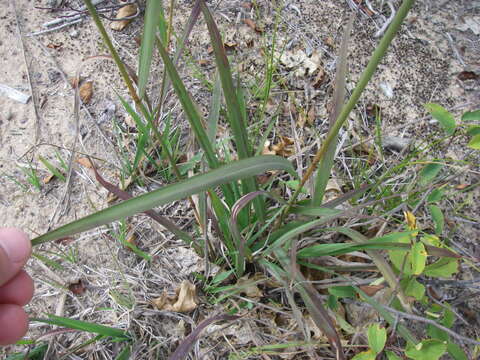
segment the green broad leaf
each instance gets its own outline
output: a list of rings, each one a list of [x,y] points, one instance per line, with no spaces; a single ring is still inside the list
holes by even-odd
[[[429,205],[428,208],[432,217],[433,221],[435,225],[435,233],[440,236],[443,232],[445,222],[442,210],[437,206],[435,205]]]
[[[468,357],[460,346],[452,342],[448,342],[447,346],[447,350],[454,360],[468,360]]]
[[[377,355],[372,349],[371,349],[368,350],[357,354],[351,359],[354,360],[375,360]]]
[[[287,160],[278,156],[264,155],[241,160],[227,164],[219,168],[203,174],[198,175],[177,183],[165,186],[159,189],[122,202],[122,203],[115,205],[61,227],[32,240],[32,245],[36,245],[68,236],[119,220],[137,213],[152,209],[157,206],[161,206],[216,187],[217,186],[249,177],[271,170],[284,170],[294,173],[291,163]]]
[[[434,203],[438,202],[443,198],[444,194],[443,190],[438,188],[436,189],[435,189],[428,195],[427,200],[428,203]]]
[[[103,336],[107,336],[125,340],[131,339],[128,334],[125,330],[123,330],[93,323],[72,319],[62,317],[50,314],[48,314],[48,319],[41,319],[35,318],[31,320],[49,324],[88,332],[98,334]]]
[[[386,351],[387,359],[390,360],[402,360],[401,358],[396,355],[396,354],[391,351],[386,350],[388,351]]]
[[[407,277],[409,278],[402,279],[400,283],[406,295],[409,296],[413,297],[417,300],[420,301],[425,295],[425,286],[419,282],[413,277]]]
[[[480,135],[480,125],[476,125],[468,127],[467,132],[467,134],[473,137],[479,135]]]
[[[412,257],[410,252],[406,257],[405,251],[396,250],[387,251],[390,259],[395,268],[400,272],[402,272],[406,275],[412,275]],[[398,239],[397,241],[404,244],[410,244],[410,236],[405,236]]]
[[[373,324],[369,326],[368,331],[368,343],[371,349],[372,350],[377,354],[378,354],[383,350],[386,343],[387,335],[386,329],[382,327],[380,327],[380,324]]]
[[[444,315],[441,321],[442,325],[443,325],[448,328],[451,328],[453,325],[455,321],[455,314],[448,308],[444,310]]]
[[[425,340],[416,345],[411,344],[407,345],[407,348],[405,352],[405,355],[410,358],[416,360],[437,360],[446,352],[447,348],[447,344],[442,341],[434,339],[428,339],[430,340]]]
[[[429,245],[440,248],[444,247],[444,243],[442,242],[438,236],[431,234],[426,234],[420,238],[423,243],[427,245]]]
[[[338,298],[350,298],[355,299],[356,297],[356,292],[353,287],[349,286],[336,286],[328,288],[328,292],[332,295]]]
[[[283,183],[291,189],[295,190],[295,191],[299,189],[300,180],[289,180],[287,181],[282,181],[282,183]],[[307,194],[309,193],[308,190],[304,187],[303,186],[300,190],[301,193]]]
[[[449,278],[454,274],[458,272],[458,260],[451,258],[442,258],[434,263],[427,266],[424,271],[424,274],[431,277]]]
[[[442,168],[444,164],[434,163],[430,163],[425,166],[421,171],[419,175],[420,178],[419,183],[424,186],[430,184],[438,174]]]
[[[427,335],[432,338],[435,339],[442,341],[447,341],[449,340],[449,336],[446,332],[431,324],[428,324],[427,327]]]
[[[469,147],[476,150],[480,150],[480,134],[478,134],[471,139],[467,145]]]
[[[462,117],[462,121],[468,122],[469,121],[480,121],[480,110],[476,110],[476,111],[469,112],[465,112]]]
[[[162,1],[154,0],[147,0],[145,12],[145,16],[142,39],[139,56],[138,83],[139,98],[144,97],[150,71],[151,63],[152,59],[156,33],[158,27],[160,23],[162,11]]]
[[[444,129],[448,135],[452,135],[455,131],[456,125],[453,115],[440,105],[432,103],[429,103],[424,105],[426,109],[434,119],[436,119]]]
[[[425,268],[427,253],[425,249],[425,246],[420,242],[416,242],[412,247],[412,252],[411,250],[412,258],[412,273],[415,275],[420,275],[423,271]]]

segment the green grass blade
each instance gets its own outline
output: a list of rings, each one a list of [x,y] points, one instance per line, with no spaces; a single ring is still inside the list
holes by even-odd
[[[349,41],[354,19],[354,15],[352,15],[349,22],[344,31],[340,52],[338,56],[339,61],[337,65],[335,80],[333,99],[332,98],[333,109],[330,115],[329,123],[331,128],[333,127],[345,101],[345,92],[347,67],[348,47]],[[322,202],[333,165],[337,146],[338,132],[335,137],[329,144],[326,152],[319,165],[315,181],[314,193],[312,200],[312,205],[319,206]]]
[[[210,36],[217,67],[221,81],[228,114],[228,118],[233,134],[239,158],[242,159],[252,156],[248,142],[247,125],[242,116],[245,111],[241,108],[238,97],[239,94],[235,88],[228,60],[220,33],[210,12],[204,0],[200,0],[201,9],[207,25]],[[254,204],[257,215],[262,221],[265,217],[265,206],[262,198],[256,198]],[[244,181],[246,192],[253,192],[258,190],[255,178],[251,178]]]
[[[119,354],[115,359],[116,360],[128,360],[130,359],[131,351],[131,346],[129,345],[127,345]]]
[[[183,83],[173,63],[164,47],[163,43],[157,38],[158,42],[158,49],[164,63],[167,72],[170,78],[175,91],[178,97],[192,129],[198,142],[205,153],[206,158],[210,168],[214,169],[219,167],[219,162],[203,126],[202,118],[197,109]]]
[[[65,176],[53,165],[47,160],[41,156],[39,156],[39,159],[43,164],[53,175],[59,179],[64,182],[66,181]]]
[[[306,172],[301,181],[299,188],[290,199],[290,204],[293,204],[297,199],[301,189],[312,174],[318,163],[324,156],[330,144],[337,136],[340,129],[357,103],[365,88],[371,79],[379,64],[408,13],[416,0],[404,0],[387,30],[384,36],[376,48],[367,66],[361,76],[354,90],[347,103],[343,108],[334,125],[330,130],[325,140],[312,161],[311,165]],[[287,207],[283,214],[288,213],[290,207]]]
[[[335,350],[337,359],[345,359],[343,353],[340,339],[334,325],[323,304],[318,292],[304,277],[297,269],[292,266],[291,260],[285,251],[280,248],[276,248],[274,254],[288,275],[290,281],[295,282],[295,288],[300,294],[313,320],[317,326],[326,336],[333,349]]]
[[[215,77],[215,81],[211,100],[210,105],[210,111],[208,117],[207,133],[209,140],[212,144],[215,144],[215,140],[217,131],[217,127],[219,119],[221,103],[221,99],[222,91],[220,79],[218,73],[217,73]]]
[[[392,290],[393,291],[398,290],[397,297],[406,311],[411,312],[411,306],[403,290],[399,285],[395,274],[393,270],[384,258],[381,252],[377,250],[366,250],[367,254],[370,256],[377,267]],[[338,231],[351,238],[354,242],[359,243],[364,243],[370,240],[362,234],[355,230],[344,227],[340,227],[342,228],[337,228]]]
[[[104,336],[109,336],[120,339],[129,340],[130,338],[127,332],[123,330],[102,325],[62,317],[50,314],[48,314],[48,319],[43,319],[35,318],[31,320],[59,326],[70,328],[97,334]]]
[[[32,240],[32,245],[37,245],[41,243],[54,240],[94,228],[132,215],[141,212],[196,194],[219,185],[228,183],[232,181],[236,181],[262,173],[271,170],[285,170],[290,172],[294,171],[292,166],[288,160],[277,156],[268,156],[266,155],[242,160],[228,164],[204,174],[198,175],[177,183],[169,185],[149,193],[144,194],[108,208],[68,224]]]
[[[159,26],[162,12],[162,0],[147,0],[147,3],[145,13],[144,27],[143,32],[139,58],[138,79],[138,90],[140,99],[144,97],[150,71],[157,28]]]

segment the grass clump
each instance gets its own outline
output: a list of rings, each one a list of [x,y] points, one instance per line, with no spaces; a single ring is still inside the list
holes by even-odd
[[[312,321],[323,333],[330,350],[311,340],[306,330],[304,341],[285,345],[256,346],[238,353],[240,359],[256,354],[273,354],[285,347],[299,347],[312,354],[320,350],[338,359],[347,359],[347,347],[344,340],[352,335],[352,328],[344,321],[337,325],[331,315],[344,304],[361,302],[377,311],[383,322],[365,327],[369,350],[356,353],[354,359],[374,359],[383,354],[390,359],[398,358],[398,349],[387,342],[387,337],[398,333],[397,341],[411,359],[438,358],[447,352],[459,360],[464,354],[456,340],[468,341],[452,334],[449,307],[437,307],[431,300],[422,281],[426,278],[446,278],[457,272],[461,256],[453,251],[444,234],[445,220],[440,203],[444,196],[447,161],[443,159],[424,159],[433,145],[428,144],[412,152],[401,161],[379,173],[371,174],[369,167],[357,168],[360,179],[349,184],[350,190],[330,202],[325,200],[326,189],[331,178],[340,132],[413,4],[414,0],[405,0],[379,44],[348,101],[344,105],[348,46],[354,18],[346,25],[336,71],[332,110],[329,115],[329,131],[301,177],[287,159],[274,155],[260,155],[275,122],[268,122],[264,136],[259,139],[252,124],[244,90],[239,79],[234,78],[221,35],[209,8],[204,0],[196,0],[184,33],[177,39],[176,52],[173,56],[167,51],[172,33],[161,2],[148,0],[138,66],[138,78],[132,77],[112,43],[90,0],[84,0],[106,45],[120,72],[135,106],[119,96],[126,112],[133,118],[137,129],[134,159],[124,156],[124,177],[142,183],[142,175],[151,169],[170,183],[160,189],[135,197],[108,183],[95,170],[97,181],[124,201],[33,239],[33,245],[56,240],[143,212],[161,224],[207,260],[223,269],[211,278],[208,274],[198,274],[210,301],[220,303],[244,293],[247,286],[254,286],[268,278],[281,288],[300,328],[304,327],[299,306],[306,308]],[[210,111],[206,119],[199,110],[179,72],[179,64],[191,30],[201,16],[206,23],[216,66],[216,77],[213,83]],[[172,123],[171,113],[163,114],[165,95],[171,86],[178,98],[198,150],[197,155],[183,162],[180,143],[182,135]],[[133,337],[121,330],[53,317],[41,321],[94,333],[126,344],[119,358],[124,358],[134,344]],[[165,216],[161,216],[151,209],[187,198],[196,222],[193,234],[179,228]],[[227,315],[218,315],[199,324],[172,355],[171,359],[186,358],[203,328],[215,321],[234,321],[249,302],[245,300],[239,308],[226,308]],[[436,104],[427,104],[426,108],[446,133],[435,144],[439,145],[465,132],[449,112]],[[273,45],[269,55],[259,111],[254,118],[262,125],[275,74],[274,51]],[[314,271],[336,279],[342,279],[349,285],[329,286],[327,296],[322,295],[306,275]],[[155,51],[164,63],[164,73],[158,94],[148,93]],[[369,266],[380,274],[376,282],[367,286],[358,284],[349,273]],[[397,321],[399,317],[423,321],[429,325],[428,337],[422,339],[404,324]],[[413,182],[402,186],[394,181],[399,175],[420,167]],[[422,228],[417,222],[415,211],[425,209],[434,228]],[[123,233],[119,242],[149,262],[150,256],[127,241]],[[374,286],[388,287],[389,301],[381,301],[374,297]],[[360,253],[368,258],[369,264],[357,262],[353,265],[342,259]],[[221,117],[225,118],[229,133],[221,142],[217,140]],[[469,147],[477,148],[477,130],[468,127]],[[338,259],[335,265],[318,264],[318,258]],[[371,227],[369,221],[380,218],[384,221],[380,227]],[[275,174],[263,182],[258,177],[266,173]],[[265,278],[249,279],[257,272],[262,272]],[[464,118],[476,120],[476,113],[467,113]],[[213,246],[210,237],[217,238],[221,245]],[[376,145],[381,144],[381,135],[377,133]]]

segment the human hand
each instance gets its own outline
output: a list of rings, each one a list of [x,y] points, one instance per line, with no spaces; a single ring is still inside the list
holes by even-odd
[[[14,228],[2,228],[0,231],[0,345],[6,345],[14,343],[24,336],[28,328],[28,318],[22,306],[26,305],[32,298],[34,289],[33,281],[26,271],[22,269],[31,254],[31,244],[26,234],[19,230]]]

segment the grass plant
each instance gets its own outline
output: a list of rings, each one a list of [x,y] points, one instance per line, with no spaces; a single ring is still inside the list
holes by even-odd
[[[441,175],[444,170],[445,159],[424,160],[430,146],[413,151],[402,160],[376,174],[364,164],[352,167],[358,175],[348,192],[331,202],[324,200],[327,185],[336,159],[339,133],[356,105],[413,4],[414,0],[404,0],[374,53],[348,101],[344,103],[349,38],[354,22],[353,16],[345,28],[336,71],[332,110],[329,115],[329,130],[303,176],[299,176],[289,160],[275,155],[260,155],[275,124],[274,119],[265,122],[265,108],[274,84],[277,18],[270,51],[266,55],[267,62],[259,112],[251,119],[240,80],[234,78],[222,38],[211,11],[204,0],[196,0],[185,30],[177,40],[176,54],[172,57],[168,50],[172,34],[172,5],[167,21],[162,1],[147,0],[143,33],[138,62],[138,81],[134,80],[121,59],[90,0],[84,1],[119,70],[135,106],[119,96],[122,105],[135,122],[137,133],[133,159],[125,152],[124,177],[140,176],[151,165],[169,184],[151,192],[134,197],[106,182],[97,174],[97,181],[124,201],[42,235],[31,241],[35,246],[117,221],[123,224],[115,237],[147,262],[151,256],[126,241],[125,218],[143,212],[155,219],[203,256],[221,266],[222,270],[212,278],[199,275],[212,301],[223,301],[238,294],[235,281],[252,272],[252,268],[267,274],[284,286],[291,309],[298,309],[297,293],[316,325],[325,335],[334,358],[347,359],[341,332],[330,314],[345,299],[363,302],[374,308],[385,322],[389,334],[398,333],[409,357],[413,359],[425,358],[432,353],[448,353],[460,360],[463,352],[440,326],[435,336],[420,340],[388,310],[391,306],[410,317],[419,305],[430,306],[424,287],[418,280],[420,276],[447,277],[458,270],[459,257],[441,237],[445,226],[445,219],[434,193],[442,190]],[[201,15],[207,26],[216,67],[208,117],[204,118],[181,76],[179,64],[188,36]],[[347,267],[321,267],[312,260],[323,257],[338,257],[355,252],[366,253],[391,295],[391,303],[383,303],[368,294],[344,273],[352,270]],[[182,108],[199,155],[179,164],[181,153],[181,134],[172,124],[172,113],[163,114],[165,94],[171,85]],[[134,340],[126,331],[64,318],[51,317],[39,321],[85,331],[126,344],[118,358],[127,358]],[[151,210],[156,207],[181,200],[189,197],[197,232],[203,237],[194,237]],[[393,360],[397,356],[384,339],[387,330],[377,324],[368,327],[368,351],[356,354],[354,359],[373,359],[382,354]],[[352,285],[331,290],[327,303],[303,273],[306,268],[345,278]],[[207,322],[237,320],[233,313],[205,320],[179,346],[169,359],[185,359]],[[440,123],[446,134],[437,144],[445,142],[460,131],[449,112],[433,103],[425,107]],[[318,344],[307,338],[296,344],[257,346],[236,354],[237,358],[246,358],[252,354],[273,354],[282,347],[304,347],[313,351]],[[155,107],[146,100],[157,96],[148,89],[157,79],[151,78],[153,59],[158,54],[165,67]],[[407,209],[421,207],[425,203],[434,224],[434,230],[418,228],[414,214]],[[398,187],[394,181],[398,175],[420,166],[417,181]],[[208,244],[207,218],[215,224],[214,236],[220,240],[223,252]],[[219,123],[225,117],[229,135],[218,143]],[[379,218],[384,219],[384,226],[372,233],[367,221]],[[376,145],[381,149],[380,114],[376,114]],[[257,176],[269,172],[276,174],[268,184],[260,184]],[[256,122],[265,128],[264,136],[259,138],[252,125]],[[469,147],[476,148],[478,133],[472,129]],[[60,173],[44,159],[40,159],[51,172],[61,179]],[[322,235],[333,235],[338,241],[322,242]],[[315,184],[312,192],[305,186],[310,179]],[[421,198],[422,191],[430,191],[431,198]],[[296,183],[293,193],[286,184]],[[301,317],[297,317],[299,328],[303,328]],[[446,339],[447,346],[439,338]]]

